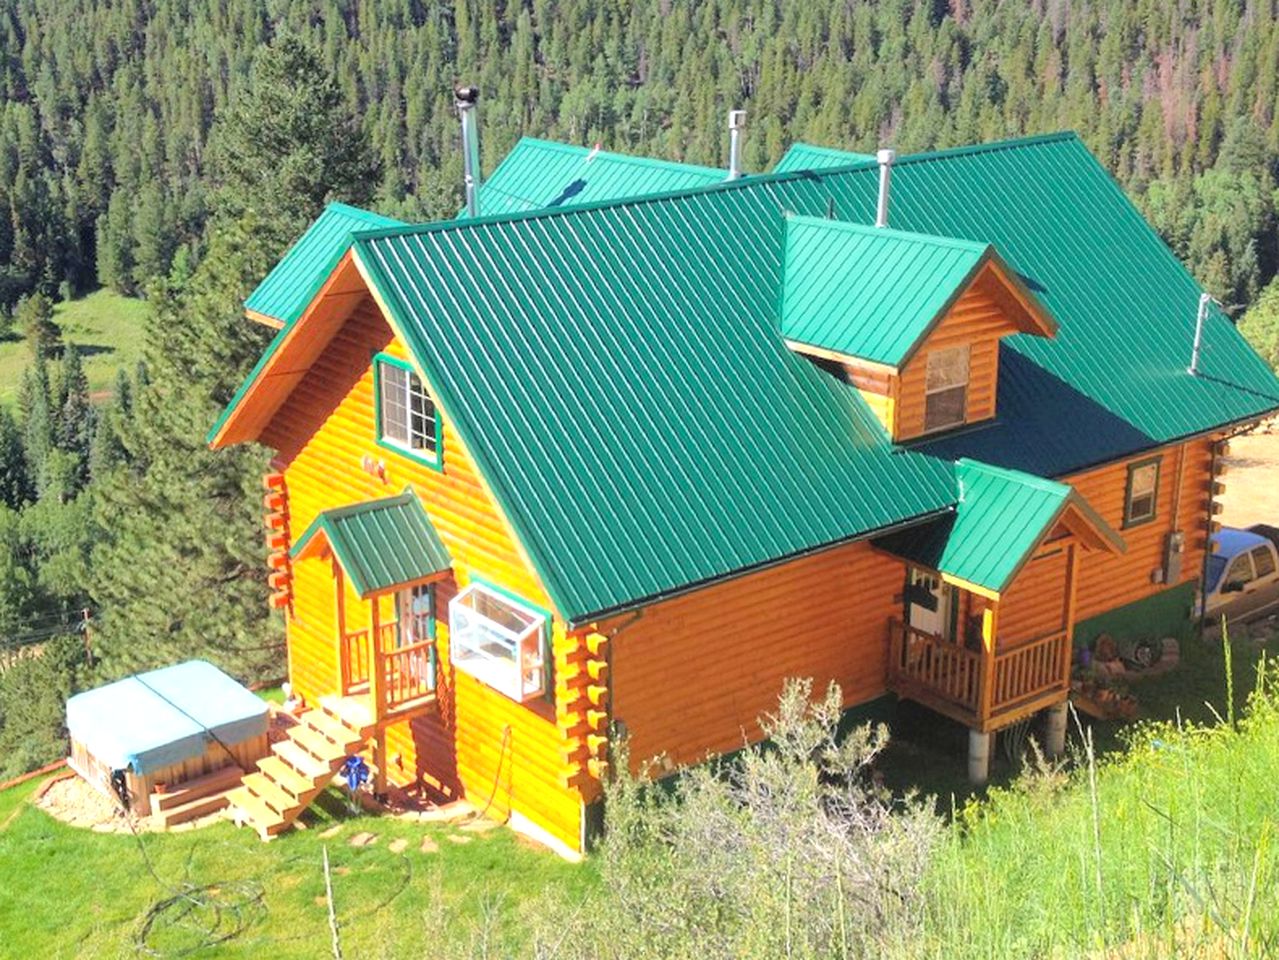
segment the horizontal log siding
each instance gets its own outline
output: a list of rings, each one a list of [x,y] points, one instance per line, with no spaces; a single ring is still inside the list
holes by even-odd
[[[886,691],[887,628],[890,617],[899,615],[904,569],[900,562],[857,542],[713,586],[645,608],[641,617],[630,624],[623,618],[602,628],[602,633],[620,627],[612,652],[613,718],[624,723],[636,764],[663,753],[676,765],[735,750],[760,737],[758,717],[774,710],[786,678],[813,678],[819,691],[832,679],[840,685],[846,706],[863,703]]]
[[[453,557],[457,585],[465,585],[474,574],[547,609],[550,605],[445,416],[443,473],[376,444],[372,357],[377,351],[407,358],[372,300],[363,301],[273,419],[262,440],[279,451],[288,483],[291,532],[296,538],[321,510],[395,494],[412,484]],[[492,809],[499,814],[513,808],[573,848],[579,845],[581,798],[576,791],[562,785],[564,737],[558,732],[550,703],[518,704],[449,666],[447,604],[454,586],[439,591],[441,713],[395,723],[388,731],[389,774],[393,780],[412,780],[418,775],[447,793],[464,793],[481,805],[494,793]],[[299,563],[296,573],[294,616],[288,624],[291,674],[299,692],[309,700],[337,691],[338,677],[334,582],[325,561]],[[369,623],[368,604],[347,593],[347,631]],[[385,479],[375,476],[361,467],[364,456],[386,463]]]
[[[1020,570],[1013,583],[1004,594],[999,604],[998,643],[1001,649],[1050,634],[1064,629],[1067,601],[1066,593],[1067,551],[1063,541],[1042,550]]]
[[[1198,438],[1183,445],[1172,445],[1119,462],[1064,478],[1121,534],[1127,545],[1127,553],[1113,554],[1088,551],[1082,554],[1075,620],[1080,621],[1145,598],[1175,585],[1152,582],[1151,574],[1162,566],[1165,540],[1173,530],[1180,529],[1186,537],[1179,584],[1200,577],[1207,537],[1205,527],[1211,477],[1211,440]],[[1129,463],[1146,460],[1153,456],[1161,457],[1157,512],[1155,520],[1123,530],[1123,519]],[[1186,447],[1179,500],[1174,520],[1174,498],[1177,486],[1179,451]]]
[[[970,372],[966,411],[966,422],[976,422],[994,417],[996,410],[996,393],[1000,337],[1015,332],[1016,328],[993,297],[979,283],[972,286],[956,301],[919,350],[902,369],[897,393],[895,438],[900,441],[924,434],[925,394],[928,352],[966,344],[970,346]]]

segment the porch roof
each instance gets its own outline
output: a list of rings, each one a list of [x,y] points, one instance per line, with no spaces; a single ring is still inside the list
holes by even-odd
[[[961,496],[952,515],[881,538],[876,544],[887,551],[938,572],[963,585],[997,596],[1006,590],[1035,549],[1061,523],[1092,548],[1121,552],[1126,548],[1122,539],[1071,486],[1014,470],[996,467],[965,458],[956,463],[956,474]]]
[[[332,550],[358,594],[365,597],[404,585],[426,581],[444,574],[451,568],[451,557],[417,497],[410,488],[398,496],[359,503],[321,512],[298,540],[290,553],[296,560],[315,555],[327,544]]]

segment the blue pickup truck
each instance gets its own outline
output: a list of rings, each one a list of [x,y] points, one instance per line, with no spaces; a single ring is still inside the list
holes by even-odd
[[[1224,615],[1230,620],[1257,614],[1279,603],[1279,528],[1264,524],[1256,524],[1246,529],[1224,528],[1212,538],[1217,550],[1209,556],[1202,608],[1212,620],[1217,621]]]

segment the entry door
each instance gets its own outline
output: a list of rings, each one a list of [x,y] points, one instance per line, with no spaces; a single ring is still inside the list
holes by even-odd
[[[907,614],[908,623],[914,628],[953,641],[952,630],[951,605],[953,601],[953,588],[941,581],[939,577],[926,571],[912,568],[910,572],[910,589],[908,593]]]
[[[431,639],[434,633],[434,604],[433,585],[419,585],[399,592],[399,623],[398,640],[400,646],[406,646]]]

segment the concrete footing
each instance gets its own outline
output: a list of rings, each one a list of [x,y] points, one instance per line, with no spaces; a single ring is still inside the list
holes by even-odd
[[[1051,707],[1044,711],[1044,749],[1047,757],[1057,757],[1065,752],[1067,725],[1067,702],[1062,702]]]
[[[976,785],[984,784],[989,776],[991,755],[994,737],[994,733],[984,733],[970,728],[968,746],[968,774],[970,782]]]

